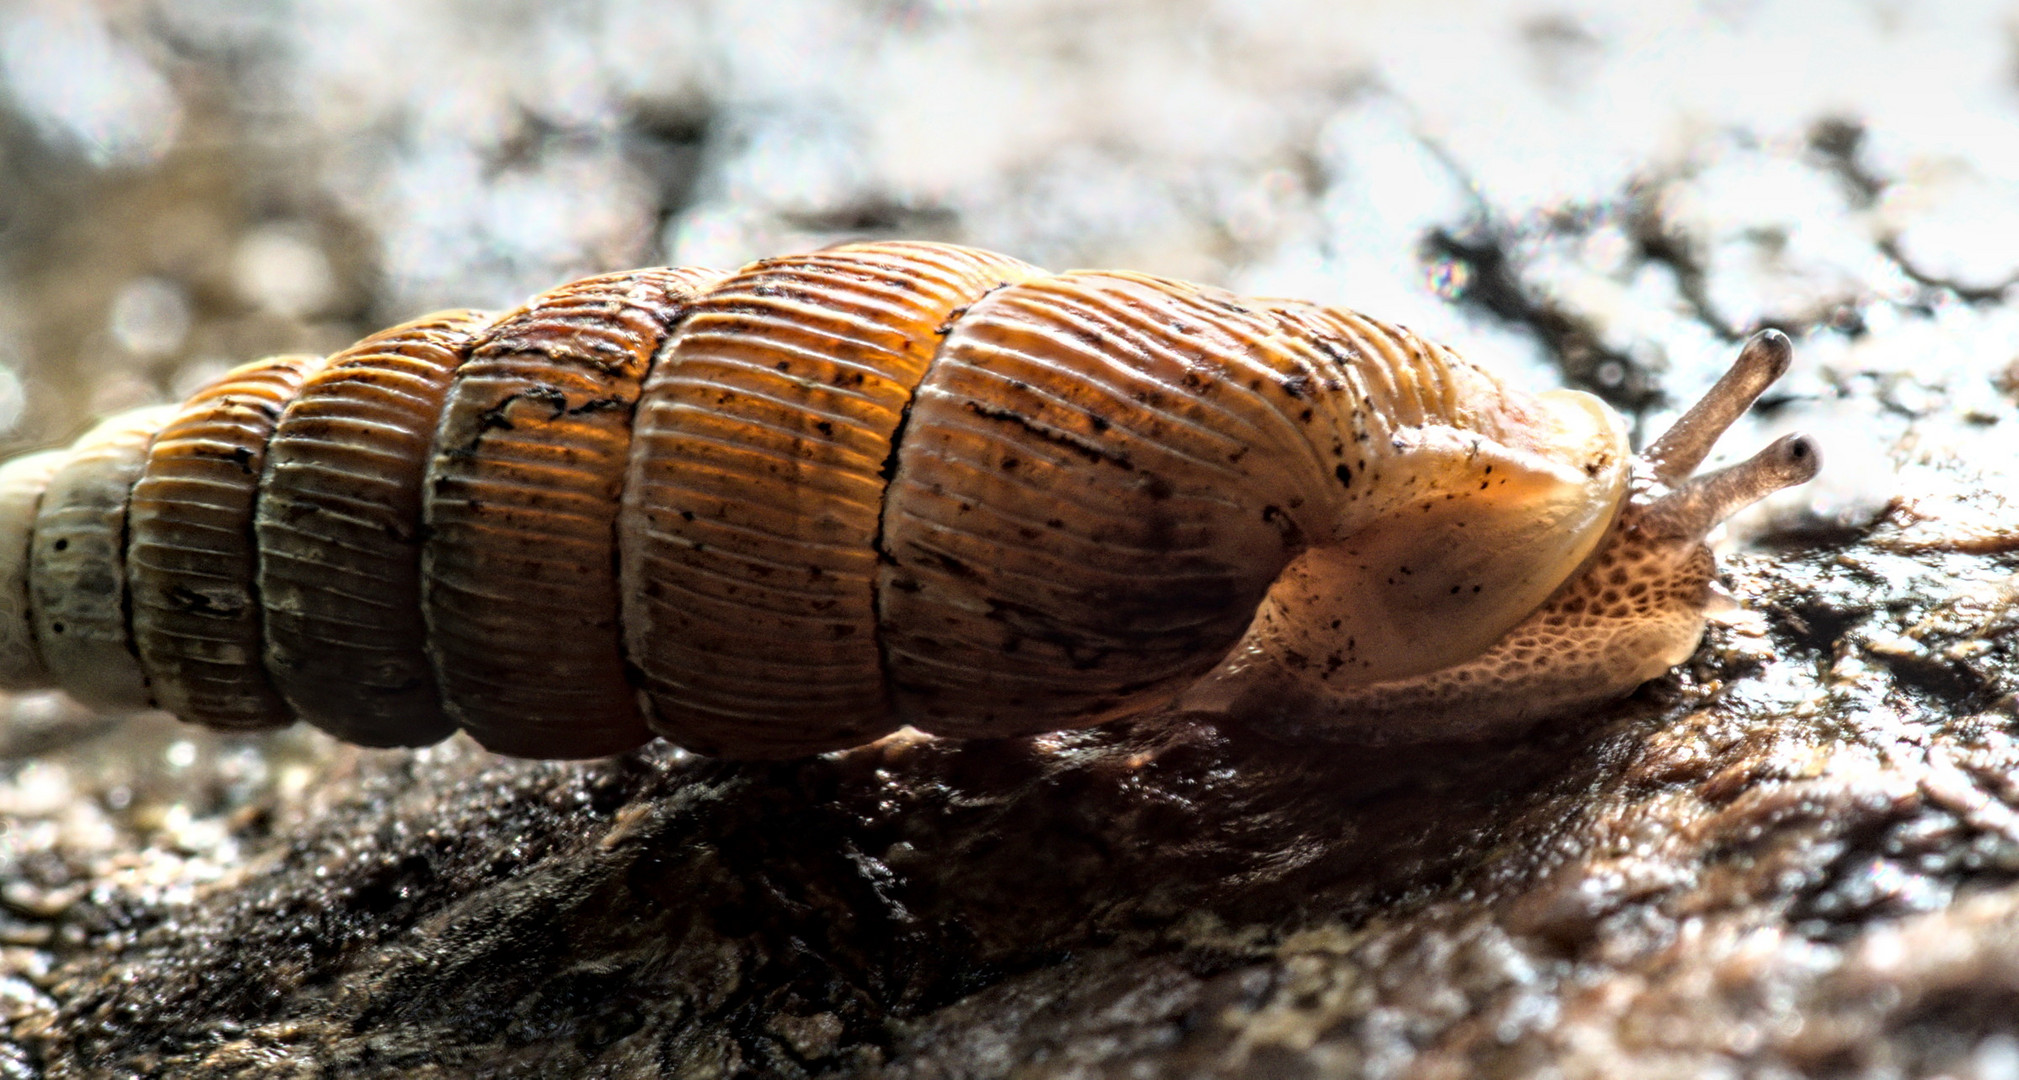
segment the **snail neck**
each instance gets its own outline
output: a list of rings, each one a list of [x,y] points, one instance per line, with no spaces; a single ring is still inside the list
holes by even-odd
[[[1245,664],[1225,666],[1180,703],[1183,709],[1217,713],[1246,726],[1259,726],[1281,735],[1371,744],[1474,739],[1509,733],[1543,717],[1622,695],[1687,658],[1700,640],[1715,567],[1708,548],[1653,538],[1623,520],[1598,554],[1541,607],[1476,655],[1433,671],[1369,683],[1335,686],[1262,655],[1248,656]]]

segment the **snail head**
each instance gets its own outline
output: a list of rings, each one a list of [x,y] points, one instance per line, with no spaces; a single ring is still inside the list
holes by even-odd
[[[1688,658],[1700,642],[1706,617],[1725,595],[1715,585],[1715,562],[1705,539],[1723,521],[1773,492],[1811,480],[1821,467],[1814,440],[1800,433],[1783,437],[1742,462],[1700,475],[1695,472],[1720,436],[1787,370],[1793,354],[1790,339],[1777,330],[1754,334],[1726,374],[1666,432],[1638,454],[1628,494],[1613,525],[1584,566],[1482,661],[1501,679],[1530,684],[1521,699],[1523,714],[1533,715],[1622,694]]]
[[[1820,469],[1820,455],[1814,441],[1804,433],[1785,436],[1738,464],[1699,475],[1695,471],[1720,437],[1789,367],[1793,349],[1785,333],[1769,329],[1752,336],[1726,374],[1672,426],[1639,454],[1628,497],[1612,530],[1594,556],[1589,569],[1566,588],[1584,582],[1580,594],[1604,599],[1616,596],[1614,578],[1625,578],[1629,592],[1642,584],[1693,616],[1670,648],[1660,650],[1678,662],[1694,648],[1701,631],[1701,615],[1711,604],[1713,564],[1705,539],[1723,521],[1775,491],[1808,482]]]
[[[1688,658],[1701,640],[1707,614],[1722,602],[1706,537],[1720,522],[1776,490],[1806,482],[1819,470],[1819,451],[1806,435],[1789,435],[1735,466],[1695,475],[1716,441],[1788,367],[1793,352],[1787,336],[1769,329],[1751,338],[1730,370],[1675,425],[1632,460],[1591,546],[1540,603],[1479,651],[1436,667],[1361,681],[1331,679],[1272,662],[1260,649],[1236,654],[1188,700],[1197,706],[1286,731],[1357,742],[1407,742],[1492,735],[1538,718],[1617,698]]]

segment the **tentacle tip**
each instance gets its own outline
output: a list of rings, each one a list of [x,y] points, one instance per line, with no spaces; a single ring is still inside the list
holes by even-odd
[[[1778,466],[1776,470],[1784,480],[1783,487],[1795,486],[1812,480],[1820,471],[1822,463],[1820,447],[1813,437],[1805,433],[1795,433],[1779,439],[1768,448],[1769,455]]]
[[[1793,355],[1793,344],[1788,335],[1778,329],[1768,328],[1755,333],[1743,347],[1739,360],[1739,365],[1760,371],[1768,383],[1779,379],[1791,366]]]

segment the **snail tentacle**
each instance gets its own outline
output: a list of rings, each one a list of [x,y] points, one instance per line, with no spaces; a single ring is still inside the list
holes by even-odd
[[[1784,333],[1770,328],[1751,336],[1732,365],[1709,391],[1639,455],[1657,481],[1673,484],[1688,478],[1709,454],[1719,437],[1735,423],[1773,383],[1784,375],[1792,362],[1792,344]]]
[[[1805,483],[1817,476],[1821,466],[1820,454],[1812,438],[1801,433],[1782,437],[1743,462],[1710,473],[1687,478],[1670,491],[1651,500],[1642,513],[1642,527],[1648,534],[1699,541],[1730,516],[1779,490]]]

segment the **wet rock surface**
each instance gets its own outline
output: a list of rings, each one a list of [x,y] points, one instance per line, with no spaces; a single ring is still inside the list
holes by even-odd
[[[0,341],[22,442],[57,435],[86,408],[142,400],[251,349],[325,347],[424,303],[501,303],[570,272],[666,258],[725,262],[865,233],[964,239],[1055,264],[1125,265],[1353,304],[1437,334],[1539,382],[1562,379],[1605,393],[1649,433],[1710,382],[1745,332],[1775,324],[1797,337],[1798,367],[1724,446],[1736,457],[1797,426],[1820,434],[1827,472],[1732,529],[1724,566],[1741,602],[1689,663],[1625,701],[1503,743],[1377,749],[1290,745],[1185,719],[993,744],[904,739],[783,766],[726,765],[659,748],[591,764],[504,762],[458,740],[424,752],[355,751],[308,732],[228,739],[147,717],[108,721],[43,695],[12,701],[0,744],[0,1076],[1824,1076],[2019,1076],[2019,315],[2014,315],[2012,34],[1996,17],[1871,16],[1820,23],[1797,6],[1609,18],[1557,14],[1331,23],[1292,3],[1270,19],[1129,5],[1025,15],[947,5],[802,5],[767,38],[728,6],[650,20],[614,3],[579,23],[482,28],[483,47],[443,58],[476,88],[447,104],[393,82],[355,83],[357,36],[459,26],[453,5],[403,5],[394,25],[214,19],[177,4],[97,27],[5,12],[3,174]],[[161,74],[127,89],[127,119],[173,98],[180,135],[37,108],[21,43],[79,42]],[[825,73],[792,47],[840,42]]]
[[[1792,1073],[2001,1075],[2019,983],[2019,745],[2012,732],[2019,591],[2009,559],[1972,553],[1895,555],[1886,526],[1859,542],[1804,542],[1740,560],[1732,579],[1762,619],[1718,632],[1689,667],[1601,715],[1558,721],[1513,744],[1317,751],[1183,722],[986,744],[900,739],[828,758],[776,766],[728,765],[655,750],[588,765],[502,762],[458,743],[416,754],[330,750],[313,785],[292,799],[259,798],[231,824],[240,860],[184,897],[144,897],[115,873],[68,902],[7,904],[15,925],[47,928],[37,972],[14,977],[13,1033],[22,1072],[260,1075],[311,1066],[342,1075],[1521,1075],[1549,1066],[1575,1074],[1700,1075],[1739,1063]]]

